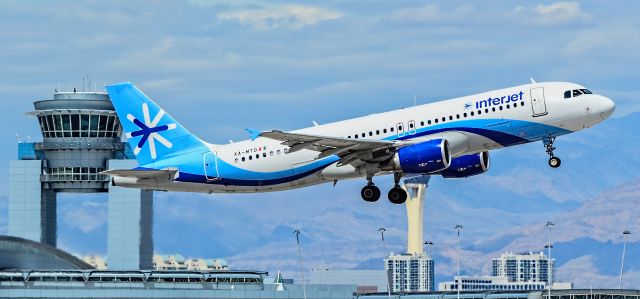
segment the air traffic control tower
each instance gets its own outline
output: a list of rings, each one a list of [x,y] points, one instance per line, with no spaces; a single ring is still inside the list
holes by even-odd
[[[50,245],[56,246],[57,234],[57,194],[61,192],[76,193],[108,193],[108,231],[107,250],[109,269],[116,270],[151,269],[153,252],[152,229],[152,191],[143,191],[109,186],[109,177],[99,173],[110,168],[136,168],[137,164],[128,144],[121,141],[122,129],[108,94],[104,92],[79,92],[75,89],[70,92],[55,92],[52,100],[41,100],[34,102],[35,110],[26,114],[37,117],[43,137],[42,142],[18,142],[18,160],[10,161],[9,235],[20,237]]]

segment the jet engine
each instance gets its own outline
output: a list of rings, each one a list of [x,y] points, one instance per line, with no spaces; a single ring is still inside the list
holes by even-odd
[[[402,170],[403,173],[420,174],[432,173],[446,169],[450,166],[451,160],[451,155],[449,150],[449,146],[447,141],[443,139],[436,139],[403,147],[398,150],[393,159],[393,165],[395,169]]]
[[[452,160],[450,165],[447,169],[440,171],[441,175],[446,178],[461,178],[468,177],[476,175],[483,173],[487,171],[489,167],[489,156],[488,152],[481,152],[474,154],[466,155],[454,158]]]

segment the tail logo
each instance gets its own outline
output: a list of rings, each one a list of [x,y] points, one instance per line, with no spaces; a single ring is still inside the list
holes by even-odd
[[[148,141],[151,158],[155,160],[157,156],[155,144],[156,140],[167,148],[172,148],[172,143],[162,136],[161,137],[160,132],[176,129],[176,123],[162,125],[158,125],[165,114],[165,111],[161,109],[159,111],[151,121],[148,104],[143,102],[142,107],[144,123],[131,114],[127,114],[127,119],[139,127],[139,130],[127,134],[127,138],[142,136],[134,150],[134,154],[138,155],[147,141]]]

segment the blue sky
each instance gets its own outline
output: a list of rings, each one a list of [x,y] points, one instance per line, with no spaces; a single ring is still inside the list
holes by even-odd
[[[22,114],[33,109],[33,100],[49,99],[55,89],[82,88],[82,77],[89,76],[100,90],[107,84],[131,80],[194,133],[211,142],[218,143],[247,138],[244,128],[290,130],[311,125],[312,121],[324,123],[412,105],[415,97],[422,103],[525,83],[532,77],[539,81],[573,81],[610,97],[618,104],[614,117],[621,117],[640,110],[638,76],[640,65],[640,1],[603,2],[599,1],[482,1],[317,1],[297,2],[275,1],[191,1],[0,1],[0,66],[2,70],[0,92],[4,106],[0,126],[3,139],[0,155],[5,163],[16,157],[16,135],[41,139],[36,120]],[[234,197],[273,209],[287,209],[287,200],[296,200],[300,192],[286,192],[275,195]],[[83,204],[83,211],[98,211],[91,220],[104,218],[104,203]],[[104,231],[104,224],[89,221],[86,226],[73,228],[81,232]],[[0,172],[0,196],[8,196],[6,172]],[[360,183],[356,182],[340,192],[358,192]],[[78,218],[78,211],[61,208],[63,214]],[[206,206],[217,198],[212,196],[197,203]],[[307,192],[324,192],[329,188],[315,187]],[[216,204],[233,205],[226,196]],[[264,203],[271,198],[282,205]],[[496,159],[493,166],[502,167]]]

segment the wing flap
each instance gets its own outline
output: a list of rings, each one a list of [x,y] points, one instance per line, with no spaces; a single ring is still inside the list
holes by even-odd
[[[113,176],[142,179],[165,178],[171,179],[175,178],[178,171],[177,169],[156,170],[152,169],[147,170],[141,169],[114,169],[101,172],[101,174],[105,174]]]

